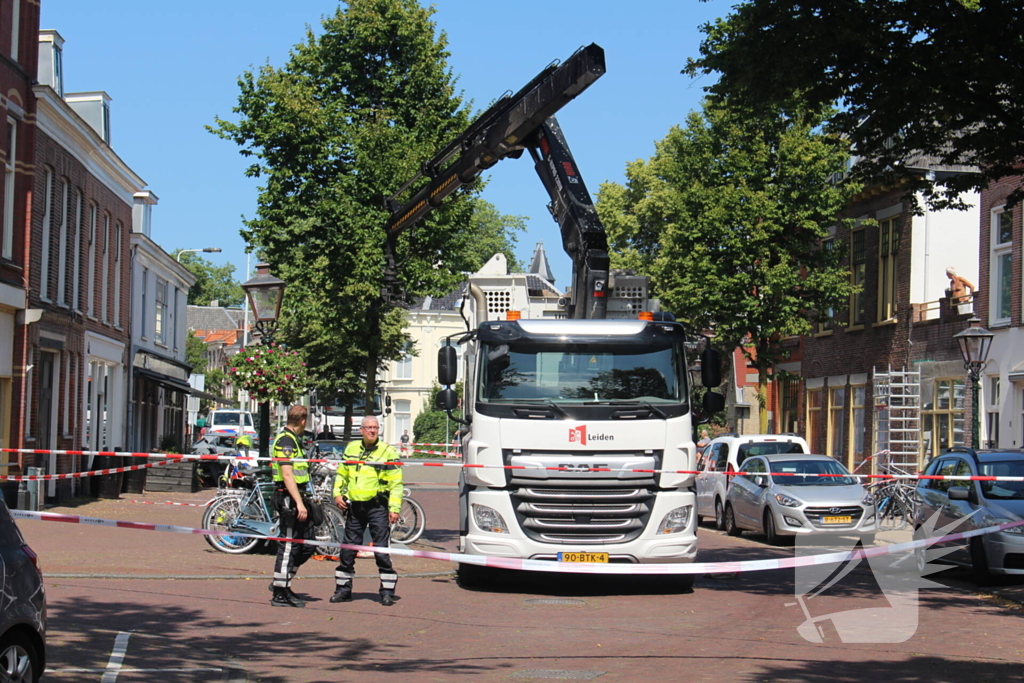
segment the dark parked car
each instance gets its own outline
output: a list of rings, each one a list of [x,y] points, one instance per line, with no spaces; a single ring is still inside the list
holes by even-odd
[[[0,681],[36,683],[41,676],[46,663],[45,640],[46,604],[43,580],[36,555],[25,542],[5,503],[0,498]]]

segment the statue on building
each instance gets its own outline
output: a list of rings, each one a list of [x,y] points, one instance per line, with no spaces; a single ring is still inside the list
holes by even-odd
[[[946,275],[950,280],[950,285],[946,292],[952,305],[956,305],[970,302],[973,298],[976,288],[971,282],[957,274],[954,267],[951,266],[946,269]]]

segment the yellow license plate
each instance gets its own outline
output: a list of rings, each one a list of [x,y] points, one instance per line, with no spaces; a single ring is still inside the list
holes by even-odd
[[[852,523],[852,516],[828,516],[822,518],[822,524],[848,524]]]
[[[609,553],[569,552],[560,552],[558,555],[558,561],[562,562],[585,563],[609,563]]]

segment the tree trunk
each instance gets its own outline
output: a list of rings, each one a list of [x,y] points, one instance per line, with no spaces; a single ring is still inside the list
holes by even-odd
[[[349,441],[354,439],[353,432],[353,425],[354,409],[352,403],[348,402],[345,406],[343,436],[344,440]]]
[[[758,362],[757,366],[758,370],[758,388],[756,397],[759,409],[759,429],[761,434],[768,434],[768,413],[766,409],[767,405],[768,371],[769,367],[761,362]],[[759,354],[758,361],[763,357]]]

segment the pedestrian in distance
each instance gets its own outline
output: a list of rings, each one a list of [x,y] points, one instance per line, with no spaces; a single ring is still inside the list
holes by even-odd
[[[394,447],[379,439],[379,423],[376,417],[366,415],[361,422],[362,439],[349,444],[344,451],[343,461],[338,468],[333,489],[335,503],[347,513],[344,544],[361,546],[365,529],[369,529],[374,546],[384,548],[390,546],[390,525],[397,521],[403,498],[403,474],[398,462],[398,454]],[[336,590],[330,599],[331,603],[346,602],[352,599],[352,582],[354,577],[356,550],[343,547],[340,552],[340,562],[336,570]],[[380,577],[379,591],[382,605],[393,606],[398,575],[393,568],[390,554],[374,553]],[[346,464],[356,460],[359,464]]]
[[[308,512],[303,493],[304,489],[308,490],[310,478],[308,465],[302,445],[302,440],[308,416],[308,410],[302,405],[293,405],[288,409],[286,425],[273,441],[271,450],[273,477],[275,485],[274,504],[279,514],[281,537],[305,540],[311,539]],[[298,568],[315,553],[315,546],[293,542],[279,542],[275,562],[271,604],[275,606],[304,607],[306,602],[292,591],[290,584]]]
[[[411,440],[409,435],[408,430],[405,430],[400,438],[401,447],[401,451],[403,456],[409,454],[410,442]]]

